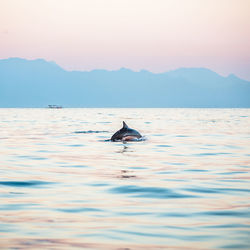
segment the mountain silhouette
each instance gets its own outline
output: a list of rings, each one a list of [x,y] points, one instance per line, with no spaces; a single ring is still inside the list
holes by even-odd
[[[49,104],[57,104],[67,107],[153,107],[200,108],[208,107],[217,108],[250,108],[250,82],[241,79],[234,75],[224,77],[206,68],[182,68],[164,73],[155,74],[145,70],[137,72],[124,68],[114,71],[101,70],[83,71],[66,71],[55,63],[46,61],[42,59],[33,60],[29,60],[18,58],[0,59],[0,107],[45,107]]]

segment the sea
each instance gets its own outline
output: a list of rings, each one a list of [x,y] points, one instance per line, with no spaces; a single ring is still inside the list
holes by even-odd
[[[155,109],[97,108],[27,109],[19,108],[7,109],[1,108],[0,113],[0,249],[129,249],[250,249],[250,109]],[[129,142],[113,142],[109,140],[113,133],[122,128],[122,121],[126,122],[128,126],[139,131],[145,140]]]

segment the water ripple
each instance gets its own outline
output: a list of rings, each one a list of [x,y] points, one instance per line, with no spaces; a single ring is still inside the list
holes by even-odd
[[[195,187],[191,188],[185,188],[185,192],[186,191],[197,193],[207,193],[205,194],[212,193],[210,194],[222,193],[227,194],[225,193],[237,192],[250,193],[250,189],[231,188],[212,188],[198,187]]]
[[[200,236],[194,235],[182,235],[162,233],[150,233],[135,231],[117,230],[111,230],[116,233],[117,233],[133,235],[144,237],[162,238],[177,239],[185,240],[190,241],[203,241],[210,240],[216,238],[218,238],[218,236],[214,235],[198,235]]]
[[[249,244],[229,244],[231,245],[226,245],[220,246],[220,248],[227,249],[249,249]]]
[[[35,208],[33,207],[38,205],[36,204],[32,204],[30,203],[26,204],[22,203],[24,204],[8,204],[0,205],[0,210],[3,211],[12,211],[25,210],[29,208]]]
[[[136,197],[148,198],[163,199],[189,198],[196,197],[198,196],[184,194],[178,193],[171,190],[172,189],[153,187],[143,187],[132,185],[128,185],[130,186],[122,186],[110,189],[110,192],[114,193],[125,194],[130,194]]]
[[[53,183],[49,182],[33,180],[34,181],[0,181],[0,185],[8,186],[19,187],[29,187],[43,185],[51,184]]]
[[[197,214],[208,216],[222,216],[229,217],[227,216],[234,217],[243,217],[250,218],[250,211],[246,210],[241,210],[237,211],[231,210],[219,210],[215,211],[208,211],[199,213]]]
[[[107,133],[110,131],[100,131],[102,130],[98,131],[88,130],[86,131],[76,131],[73,133],[80,134],[88,134],[103,133]]]
[[[72,208],[60,209],[56,209],[56,211],[59,211],[69,213],[73,213],[88,212],[103,212],[103,210],[101,209],[93,208],[85,207],[81,207],[83,208],[75,207],[77,208]]]

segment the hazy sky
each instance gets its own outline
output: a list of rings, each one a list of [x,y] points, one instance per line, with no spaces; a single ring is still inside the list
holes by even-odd
[[[232,73],[250,81],[250,0],[0,0],[0,58],[19,57],[30,59],[41,58],[54,61],[65,69],[88,70],[99,68],[108,69],[117,69],[125,67],[135,70],[145,69],[155,72],[161,72],[182,67],[206,67],[224,75]]]

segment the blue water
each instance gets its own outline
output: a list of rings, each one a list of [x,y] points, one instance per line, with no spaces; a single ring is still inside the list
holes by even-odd
[[[119,249],[123,248],[140,249],[250,249],[250,109],[56,109],[0,109],[0,248],[64,249],[75,248],[100,249]],[[123,119],[131,127],[138,130],[145,137],[143,141],[122,143],[109,141],[112,134],[121,128]]]

